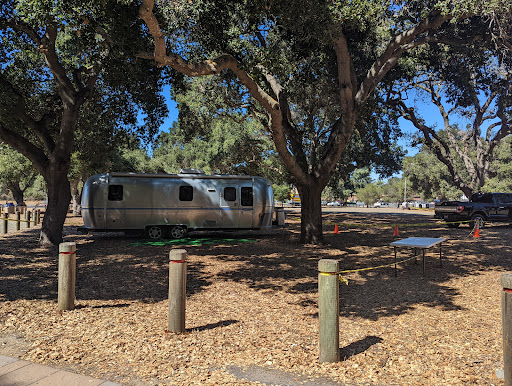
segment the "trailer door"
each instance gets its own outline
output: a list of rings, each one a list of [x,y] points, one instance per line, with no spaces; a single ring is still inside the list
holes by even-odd
[[[224,185],[221,187],[220,198],[220,206],[221,228],[239,228],[240,203],[239,187],[235,185]]]
[[[241,205],[240,216],[240,222],[239,224],[240,228],[254,228],[254,205],[253,188],[252,183],[248,183],[247,186],[241,186],[240,191],[241,191],[240,198]]]
[[[108,187],[107,202],[106,219],[105,224],[107,229],[124,229],[126,226],[125,222],[126,210],[126,202],[125,198],[126,194],[124,187],[125,186],[118,183],[113,183],[111,182]]]

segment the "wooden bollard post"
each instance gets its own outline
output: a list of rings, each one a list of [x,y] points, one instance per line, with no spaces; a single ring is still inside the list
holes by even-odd
[[[33,210],[32,213],[32,224],[34,228],[37,224],[37,210]]]
[[[175,249],[170,251],[169,256],[170,260],[169,267],[169,303],[168,328],[170,331],[180,333],[185,331],[185,312],[186,290],[186,250],[182,249]]]
[[[2,233],[5,234],[8,232],[8,222],[9,214],[7,213],[3,213],[2,229]]]
[[[321,259],[318,264],[319,274],[318,278],[319,294],[319,358],[320,362],[338,362],[340,359],[339,342],[339,281],[338,279],[339,261],[330,259]]]
[[[17,211],[16,214],[16,229],[18,232],[21,228],[21,215],[19,211]]]
[[[75,294],[76,270],[76,243],[72,242],[67,242],[59,244],[58,285],[58,310],[74,310]]]
[[[31,227],[31,212],[27,210],[26,215],[26,225],[27,223],[26,227],[29,228]]]
[[[41,215],[40,217],[41,212],[40,209],[37,209],[36,214],[37,220],[37,224],[40,224],[41,220]]]
[[[504,378],[505,386],[509,386],[512,385],[512,274],[501,274],[501,283],[503,288],[501,296],[502,306],[502,320],[503,340]]]

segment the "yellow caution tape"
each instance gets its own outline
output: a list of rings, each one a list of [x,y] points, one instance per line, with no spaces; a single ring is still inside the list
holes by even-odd
[[[24,220],[8,219],[2,219],[4,220],[16,222],[33,222],[28,220]]]
[[[387,264],[377,266],[361,268],[358,269],[346,270],[335,272],[320,272],[319,274],[323,276],[330,276],[337,275],[339,276],[339,280],[347,285],[348,285],[348,279],[344,277],[342,277],[343,274],[374,270],[382,268],[389,267],[415,259],[417,258],[417,256],[413,256],[413,257],[401,260]]]
[[[338,274],[351,273],[365,271],[373,270],[392,266],[396,264],[402,263],[417,258],[417,256],[413,256],[413,257],[406,259],[401,260],[391,263],[383,265],[376,266],[350,270],[346,270],[338,272]]]
[[[382,227],[384,228],[397,226],[404,227],[426,226],[439,225],[451,224],[460,223],[468,223],[473,220],[461,220],[463,221],[445,222],[418,223],[396,224],[397,223],[391,224],[377,224],[355,223],[337,223],[327,222],[322,225],[336,225],[348,227]]]

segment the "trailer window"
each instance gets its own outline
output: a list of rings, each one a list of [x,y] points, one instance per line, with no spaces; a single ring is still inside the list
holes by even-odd
[[[253,191],[252,187],[242,187],[241,190],[241,205],[244,206],[253,206]]]
[[[180,186],[179,189],[179,200],[182,201],[192,201],[193,199],[193,187],[191,186],[186,185],[184,186]]]
[[[108,200],[111,201],[122,201],[123,197],[123,186],[121,185],[109,185],[108,196]]]
[[[236,201],[236,188],[234,187],[225,187],[224,190],[224,200],[227,201]]]

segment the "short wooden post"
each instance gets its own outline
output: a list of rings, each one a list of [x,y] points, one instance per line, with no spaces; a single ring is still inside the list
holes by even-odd
[[[501,296],[502,306],[502,319],[503,341],[504,376],[505,386],[509,386],[512,385],[512,274],[509,273],[501,275],[501,283],[503,288]]]
[[[337,362],[340,360],[339,339],[339,282],[338,278],[339,264],[338,260],[326,259],[321,259],[318,264],[319,274],[318,278],[319,294],[319,358],[320,362]]]
[[[170,251],[169,256],[170,260],[169,267],[169,303],[168,328],[170,331],[180,333],[185,331],[185,312],[186,290],[186,250],[182,249],[175,249]]]
[[[76,243],[72,242],[67,242],[59,244],[58,285],[58,310],[74,310],[75,294],[76,270]]]
[[[19,211],[17,211],[16,214],[16,229],[18,232],[21,228],[21,215]]]
[[[36,214],[37,220],[37,224],[40,224],[41,222],[41,210],[39,209],[37,209]]]
[[[37,211],[35,208],[32,212],[32,224],[34,228],[37,224]]]
[[[5,234],[8,232],[8,222],[9,214],[7,213],[3,213],[2,229],[2,233]]]
[[[31,227],[31,212],[27,210],[26,213],[26,227],[29,228]]]

